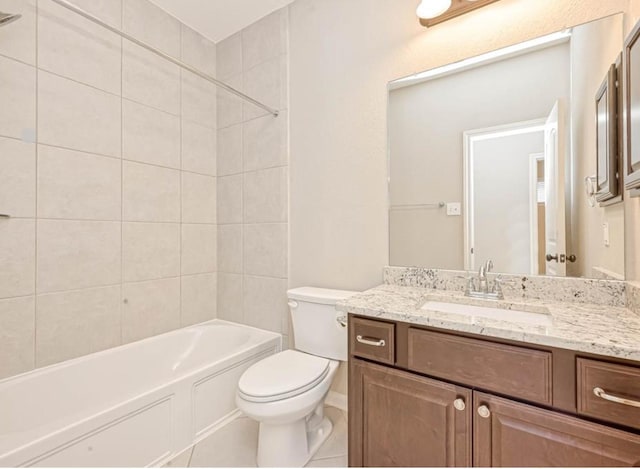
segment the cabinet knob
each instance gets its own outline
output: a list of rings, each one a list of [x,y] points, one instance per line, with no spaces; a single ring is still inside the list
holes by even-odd
[[[460,398],[455,399],[455,400],[453,404],[456,410],[462,411],[465,410],[466,406],[464,399]]]
[[[479,407],[478,407],[477,411],[481,418],[488,418],[491,414],[491,413],[488,407],[484,405],[483,405]]]

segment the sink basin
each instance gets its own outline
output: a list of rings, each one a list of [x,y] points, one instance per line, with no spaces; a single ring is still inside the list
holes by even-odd
[[[492,319],[510,322],[514,322],[537,326],[542,326],[547,327],[552,325],[551,317],[548,313],[542,312],[534,312],[485,306],[479,306],[464,304],[435,301],[428,301],[422,305],[421,309],[424,310],[460,315],[470,317]]]

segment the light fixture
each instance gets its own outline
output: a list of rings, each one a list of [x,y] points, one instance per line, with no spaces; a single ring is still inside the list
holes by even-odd
[[[417,16],[421,19],[431,19],[439,16],[446,12],[451,6],[453,0],[422,0],[416,11]]]
[[[417,9],[416,13],[419,18],[422,25],[428,27],[456,17],[498,1],[499,0],[422,0]]]

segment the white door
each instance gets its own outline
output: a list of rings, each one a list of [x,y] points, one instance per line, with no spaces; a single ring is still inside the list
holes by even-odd
[[[566,276],[566,243],[565,220],[565,156],[564,119],[561,102],[557,100],[547,119],[545,127],[545,218],[545,241],[547,261],[546,266],[546,274],[554,276]]]

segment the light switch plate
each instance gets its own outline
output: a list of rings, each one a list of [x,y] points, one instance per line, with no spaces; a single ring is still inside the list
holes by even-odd
[[[461,203],[448,203],[446,204],[447,210],[447,215],[450,216],[460,216],[461,214]]]
[[[603,223],[603,236],[604,244],[605,248],[610,246],[610,241],[609,224],[610,223],[607,222]]]

